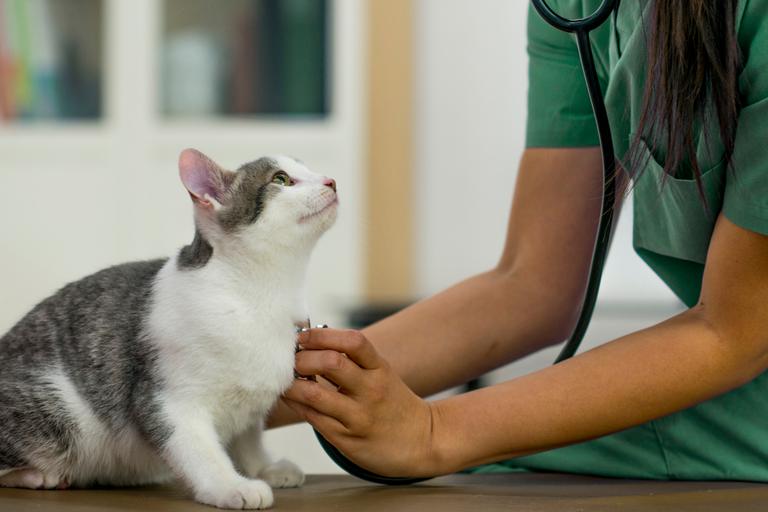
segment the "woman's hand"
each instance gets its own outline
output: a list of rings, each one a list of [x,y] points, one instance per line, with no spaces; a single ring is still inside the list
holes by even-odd
[[[358,465],[385,476],[433,476],[441,472],[433,444],[434,417],[431,405],[414,394],[376,351],[372,344],[359,331],[326,329],[313,329],[300,334],[299,343],[302,349],[296,356],[296,369],[302,375],[322,377],[335,386],[330,386],[315,381],[298,379],[284,396],[286,404],[314,427],[331,443]]]

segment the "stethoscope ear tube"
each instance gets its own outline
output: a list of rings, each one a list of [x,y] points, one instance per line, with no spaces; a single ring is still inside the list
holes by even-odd
[[[617,8],[620,0],[603,0],[599,7],[589,16],[575,20],[562,17],[549,6],[546,0],[532,0],[532,5],[543,19],[552,26],[557,29],[566,32],[580,32],[587,33],[601,26],[607,19]]]
[[[570,358],[576,353],[589,325],[595,307],[612,232],[616,191],[615,156],[610,125],[603,97],[588,33],[607,20],[608,16],[618,8],[620,0],[604,0],[598,9],[591,16],[578,20],[568,20],[561,17],[551,10],[544,0],[532,0],[534,6],[544,19],[554,27],[563,31],[575,33],[579,56],[598,132],[602,159],[603,175],[603,193],[601,210],[589,273],[587,286],[579,317],[572,333],[555,361],[555,365]]]
[[[571,335],[556,360],[555,364],[574,356],[588,327],[594,309],[611,236],[616,189],[615,178],[615,159],[611,131],[589,40],[589,32],[602,24],[617,7],[621,0],[604,0],[592,16],[576,20],[571,20],[561,17],[550,8],[544,0],[532,0],[533,5],[544,20],[559,30],[575,33],[583,71],[598,130],[603,164],[603,199],[596,240],[590,268],[587,288],[578,321]],[[350,460],[316,430],[315,434],[326,453],[337,465],[350,474],[364,480],[385,485],[407,485],[424,481],[431,478],[387,477],[379,475],[359,466]]]

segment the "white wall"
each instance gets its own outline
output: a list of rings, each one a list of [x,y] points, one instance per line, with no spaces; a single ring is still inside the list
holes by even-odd
[[[416,146],[417,291],[421,296],[433,293],[469,275],[489,268],[496,263],[502,247],[518,162],[524,145],[527,82],[526,21],[528,2],[503,0],[418,0],[416,4],[417,25],[416,38]],[[631,246],[631,205],[626,205],[602,285],[601,301],[673,303],[673,295],[633,252]]]

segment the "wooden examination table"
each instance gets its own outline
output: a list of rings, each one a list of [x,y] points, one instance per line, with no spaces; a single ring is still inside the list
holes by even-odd
[[[311,475],[302,489],[286,489],[276,491],[276,511],[339,512],[459,512],[524,511],[528,512],[575,511],[686,511],[707,512],[768,511],[768,485],[737,482],[666,482],[615,480],[568,475],[515,473],[502,475],[452,475],[411,487],[386,487],[370,484],[343,475]],[[212,511],[216,509],[194,503],[178,487],[145,487],[141,488],[52,491],[32,491],[0,488],[0,512],[27,512],[167,511]]]

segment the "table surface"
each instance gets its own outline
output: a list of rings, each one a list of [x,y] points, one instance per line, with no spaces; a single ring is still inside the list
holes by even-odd
[[[604,479],[571,475],[516,473],[485,475],[452,475],[409,487],[386,487],[366,483],[344,475],[311,475],[302,489],[277,489],[275,511],[346,512],[372,511],[391,512],[457,511],[488,512],[517,510],[528,511],[685,511],[765,511],[768,507],[768,485],[742,482],[662,482]],[[121,511],[210,511],[215,509],[194,503],[182,488],[170,486],[54,491],[35,491],[15,489],[0,489],[0,511],[73,512]]]

